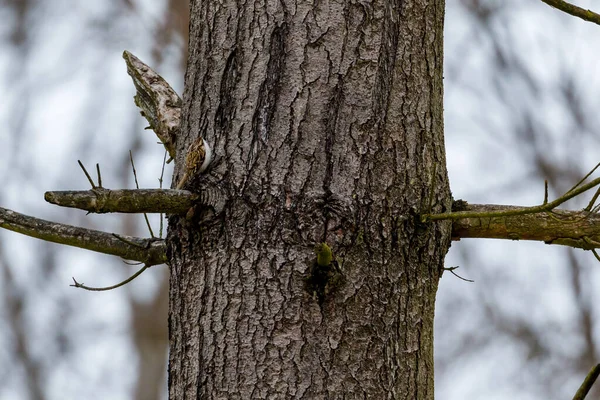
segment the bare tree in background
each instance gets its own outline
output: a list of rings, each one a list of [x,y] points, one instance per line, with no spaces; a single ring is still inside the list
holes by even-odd
[[[452,93],[445,109],[447,119],[462,118],[470,123],[445,125],[448,131],[454,132],[453,127],[461,127],[463,134],[481,138],[478,153],[472,157],[486,170],[468,183],[469,192],[452,192],[457,197],[495,199],[501,197],[512,199],[539,188],[535,193],[538,197],[545,178],[555,193],[562,193],[585,173],[585,168],[598,161],[598,100],[590,95],[599,82],[589,75],[595,67],[588,67],[584,54],[600,31],[600,27],[573,19],[536,3],[464,0],[447,3],[459,25],[468,26],[454,42],[457,53],[447,52],[446,89]],[[550,249],[532,244],[523,249],[524,243],[495,242],[494,246],[464,242],[456,245],[458,262],[464,273],[477,281],[474,285],[446,281],[451,287],[440,285],[444,301],[438,302],[436,329],[439,344],[436,348],[440,394],[452,387],[471,387],[466,397],[489,397],[492,391],[500,399],[518,391],[520,398],[564,399],[572,397],[574,389],[580,380],[599,359],[597,347],[598,334],[594,316],[598,314],[596,285],[598,264],[591,253],[562,248]],[[533,23],[547,21],[538,30],[520,22],[526,18]],[[510,354],[507,359],[498,357],[492,367],[493,354]],[[451,174],[451,184],[458,177],[468,175],[468,166],[456,178]],[[597,386],[588,397],[598,398],[600,391]],[[514,174],[512,181],[505,178],[507,170]],[[583,203],[575,202],[571,208],[584,207]],[[505,257],[497,258],[499,250],[505,253]],[[474,102],[478,105],[475,109],[467,107]],[[460,97],[463,103],[451,102]]]
[[[188,31],[189,5],[186,0],[168,0],[160,14],[150,15],[142,2],[120,1],[104,2],[95,10],[88,10],[83,3],[55,15],[60,6],[35,0],[0,1],[3,24],[3,54],[10,58],[3,76],[7,89],[0,105],[5,128],[0,134],[3,149],[0,179],[3,189],[0,200],[4,204],[10,204],[10,187],[40,187],[46,184],[38,181],[34,159],[43,164],[64,165],[54,185],[72,187],[74,181],[84,185],[81,174],[72,168],[78,158],[107,165],[115,162],[115,168],[104,168],[105,180],[122,187],[132,187],[131,167],[127,151],[131,149],[139,164],[153,147],[154,169],[141,172],[141,176],[152,180],[152,185],[157,187],[162,153],[151,136],[140,134],[144,126],[128,95],[122,103],[129,105],[130,117],[119,125],[111,118],[110,130],[119,132],[119,141],[106,140],[105,118],[110,118],[111,89],[106,60],[119,55],[124,47],[145,46],[155,59],[153,65],[160,66],[164,58],[177,61],[178,76],[183,76]],[[61,391],[61,398],[82,398],[83,392],[121,391],[126,381],[116,379],[125,376],[132,380],[134,398],[146,400],[166,398],[168,274],[164,269],[154,269],[147,280],[125,290],[102,296],[98,303],[71,291],[55,290],[64,285],[65,260],[76,258],[76,252],[44,242],[28,242],[17,248],[35,249],[30,272],[24,277],[28,262],[13,252],[13,238],[0,231],[1,304],[3,321],[0,339],[10,343],[0,357],[0,397],[20,392],[19,398],[42,399],[55,397],[47,388],[61,381],[60,374],[70,374],[72,379]],[[82,68],[92,71],[80,85],[79,92],[85,96],[87,90],[94,94],[81,101],[80,113],[68,116],[79,124],[68,143],[69,153],[57,162],[52,152],[39,153],[30,144],[39,142],[38,136],[58,135],[61,128],[49,125],[45,134],[31,124],[42,113],[37,102],[46,93],[51,94],[80,74]],[[83,226],[109,229],[128,234],[142,234],[146,229],[140,216],[126,216],[110,221],[86,218],[81,213],[63,209],[44,213],[33,201],[21,201],[17,208],[50,218],[74,221]],[[132,268],[110,258],[91,258],[81,262],[83,268],[90,263],[102,264],[104,271],[94,279],[107,282],[120,279]],[[139,361],[121,365],[93,356],[94,348],[115,347],[114,354],[134,352]],[[125,326],[121,325],[116,314],[111,318],[81,318],[81,316],[103,315],[101,303],[121,304]],[[61,60],[60,65],[39,61],[37,54],[50,40],[58,43],[51,52]],[[78,29],[77,35],[55,36],[65,26]],[[83,361],[88,365],[87,370],[76,366]],[[131,93],[130,83],[126,82],[126,93]],[[128,350],[126,344],[129,340],[134,345]],[[105,392],[104,398],[113,397],[110,392]]]
[[[469,333],[468,339],[457,335],[470,345],[459,348],[448,357],[440,357],[442,367],[458,360],[458,355],[477,353],[493,342],[489,338],[510,338],[526,346],[529,361],[536,362],[522,368],[535,371],[531,366],[544,365],[543,374],[536,378],[540,386],[533,386],[527,378],[519,376],[536,394],[545,389],[548,399],[559,392],[560,380],[555,379],[558,373],[577,375],[577,382],[595,360],[593,313],[593,303],[589,295],[590,286],[578,256],[571,252],[569,274],[575,301],[581,312],[575,326],[566,327],[581,332],[585,345],[580,352],[563,352],[564,359],[547,361],[558,352],[544,340],[547,332],[560,333],[565,327],[552,323],[541,324],[536,320],[519,318],[496,305],[500,299],[491,295],[495,291],[479,285],[472,290],[478,293],[478,302],[483,305],[484,325],[494,327]],[[538,176],[549,179],[558,192],[564,192],[563,187],[579,178],[583,173],[572,166],[581,163],[558,163],[549,156],[547,146],[549,142],[543,121],[536,120],[536,109],[524,109],[512,101],[510,89],[505,86],[508,75],[520,82],[532,98],[540,97],[543,84],[536,81],[536,76],[520,58],[518,53],[511,53],[510,41],[506,41],[505,31],[494,30],[496,18],[508,9],[489,8],[474,0],[465,4],[477,19],[481,38],[491,39],[494,57],[500,71],[491,82],[500,104],[506,104],[515,128],[498,133],[502,141],[510,137],[510,131],[518,134],[515,148],[523,152],[523,159],[535,160],[536,171],[527,171],[528,178]],[[132,317],[131,330],[140,361],[135,387],[136,397],[142,399],[161,397],[161,384],[164,380],[164,363],[166,352],[166,287],[164,275],[153,299],[138,300],[135,296],[129,296]],[[24,292],[13,289],[19,286],[12,275],[9,261],[2,257],[6,298],[5,304],[16,346],[18,358],[24,369],[31,398],[44,398],[44,375],[55,358],[38,359],[29,350],[32,339],[27,338],[27,316],[23,315]],[[186,44],[187,32],[177,35],[178,29],[187,31],[187,7],[177,2],[169,2],[167,7],[171,11],[164,20],[155,21],[157,39],[153,48],[155,60],[160,61],[171,45],[179,40]],[[574,132],[593,132],[593,124],[589,124],[590,116],[585,113],[575,80],[566,76],[558,89],[573,120]],[[22,53],[21,65],[25,64],[28,53],[26,23],[37,3],[13,2],[12,6],[20,22],[11,37]],[[142,14],[132,2],[115,3],[114,13],[107,14],[105,21],[97,21],[97,29],[104,29],[118,23],[112,19],[128,13]],[[55,342],[60,349],[69,348],[65,344],[72,340],[64,324],[57,324]],[[29,117],[27,101],[21,101],[13,121],[22,123],[13,132],[23,131],[23,125]],[[45,274],[51,274],[57,267],[52,249],[44,245],[47,256],[43,257]],[[61,299],[61,322],[81,311],[68,304],[68,299]],[[494,279],[499,291],[514,284],[510,274],[496,274]],[[119,231],[132,233],[140,229],[132,219],[126,219]],[[139,131],[128,136],[135,140],[126,146],[135,150],[141,147]],[[87,120],[102,102],[97,100],[102,95],[96,95],[96,104],[90,103]],[[128,159],[124,156],[118,173],[128,171]],[[31,98],[24,87],[19,100]],[[44,289],[41,284],[33,286],[27,281],[27,288]],[[12,154],[19,154],[18,140],[16,146]],[[100,77],[94,86],[102,88]],[[531,147],[521,145],[526,138]],[[83,147],[74,153],[87,153]],[[480,268],[484,268],[487,261],[483,258]],[[123,186],[129,181],[123,174]],[[23,170],[32,169],[26,163]],[[59,352],[55,357],[65,356]],[[100,61],[97,68],[103,69]],[[486,121],[481,126],[489,127]],[[185,21],[182,25],[174,21]]]

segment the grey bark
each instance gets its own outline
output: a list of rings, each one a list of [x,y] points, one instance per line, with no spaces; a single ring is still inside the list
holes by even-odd
[[[210,144],[218,157],[209,173],[195,178],[190,191],[217,184],[226,197],[224,211],[198,210],[194,215],[170,217],[167,251],[170,262],[170,340],[169,391],[171,399],[216,399],[433,398],[433,323],[435,295],[451,235],[449,221],[420,224],[418,214],[444,212],[452,207],[445,162],[443,135],[442,45],[444,0],[419,0],[327,3],[289,2],[242,3],[192,0],[188,67],[185,80],[181,136],[177,142],[175,183],[182,174],[186,148],[201,134]],[[346,280],[320,303],[306,288],[305,280],[315,260],[314,245],[325,240],[333,249]]]

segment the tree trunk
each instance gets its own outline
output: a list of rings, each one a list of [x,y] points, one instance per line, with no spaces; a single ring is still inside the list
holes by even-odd
[[[178,138],[175,182],[182,176],[186,148],[201,135],[217,154],[210,171],[190,181],[186,188],[199,191],[216,184],[225,194],[222,213],[206,209],[170,218],[168,245],[171,269],[169,390],[171,399],[218,399],[433,398],[433,325],[435,296],[450,238],[450,222],[420,224],[419,213],[446,211],[452,205],[446,170],[443,136],[442,48],[444,0],[408,0],[365,2],[286,2],[243,3],[231,1],[193,0],[191,6],[189,56],[185,82],[182,137]],[[343,276],[320,291],[306,283],[315,263],[314,245],[326,241],[333,250]]]

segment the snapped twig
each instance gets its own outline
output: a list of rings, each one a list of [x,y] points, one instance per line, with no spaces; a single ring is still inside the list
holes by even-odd
[[[577,188],[594,173],[599,166],[600,168],[600,163],[599,163],[591,170],[579,181],[570,189],[565,193],[567,194],[573,191]]]
[[[595,193],[585,210],[589,212],[593,212],[598,209],[598,206],[594,207],[594,205],[596,202],[600,193],[600,187]]]
[[[96,165],[97,176],[98,182],[98,187],[102,188],[102,181],[100,169],[99,164],[98,162]]]

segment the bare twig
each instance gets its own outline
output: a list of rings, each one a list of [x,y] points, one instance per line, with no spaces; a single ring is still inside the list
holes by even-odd
[[[462,277],[453,271],[459,268],[459,266],[454,266],[456,267],[448,267],[443,269],[446,271],[448,271],[458,278],[464,281],[472,283],[475,281],[473,280],[467,279]]]
[[[96,166],[98,182],[98,187],[102,187],[102,181],[100,169],[99,165],[97,162]]]
[[[594,210],[594,205],[596,202],[600,193],[600,188],[598,188],[596,192],[590,201],[588,205],[585,209],[587,211],[592,212],[593,208]]]
[[[540,0],[545,3],[566,13],[571,15],[596,24],[600,24],[600,14],[595,13],[590,10],[579,7],[562,0]]]
[[[564,194],[567,194],[575,190],[576,189],[587,179],[600,167],[600,163],[599,163],[591,170],[579,181],[570,189]]]
[[[97,188],[97,187],[94,183],[91,177],[84,166],[80,160],[78,160],[78,163],[87,178],[93,189]]]
[[[137,175],[131,149],[129,152],[131,165],[132,167],[136,189],[140,190]],[[154,238],[155,236],[148,218],[147,213],[143,213],[146,224],[149,230],[150,235]]]
[[[551,202],[545,202],[541,205],[530,207],[512,207],[490,212],[463,211],[438,214],[425,214],[420,217],[423,222],[439,220],[455,220],[467,218],[490,218],[503,217],[541,213],[552,210],[570,199],[575,197],[600,184],[600,178],[597,178],[586,184],[581,186],[581,181],[559,198]],[[590,175],[599,166],[597,165],[586,177]]]
[[[163,180],[166,161],[167,152],[165,151],[161,170],[161,174],[159,178],[159,188],[162,189],[163,187]]]
[[[0,227],[6,229],[29,236],[56,243],[68,245],[106,254],[118,256],[125,259],[143,262],[149,266],[167,262],[166,253],[166,246],[164,241],[159,239],[147,239],[125,236],[129,243],[117,238],[113,234],[44,220],[18,213],[8,209],[0,208]]]
[[[600,374],[600,364],[595,365],[587,375],[580,387],[573,398],[573,400],[584,400],[591,388]]]
[[[159,188],[162,189],[163,187],[163,180],[166,161],[167,152],[165,151],[164,155],[163,160],[160,178],[159,179]],[[163,237],[164,219],[164,213],[160,213],[159,237],[161,238]]]
[[[144,272],[150,266],[144,265],[141,269],[131,276],[123,281],[111,286],[105,287],[92,287],[86,286],[82,283],[77,282],[74,277],[72,277],[74,284],[69,286],[79,288],[86,290],[91,291],[106,291],[115,289],[119,287],[123,286],[132,281]]]

